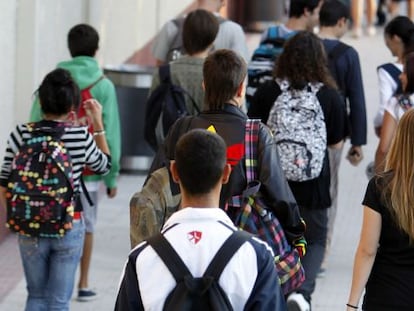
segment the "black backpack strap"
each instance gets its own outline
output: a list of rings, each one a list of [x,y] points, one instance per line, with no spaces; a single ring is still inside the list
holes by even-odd
[[[88,203],[91,207],[95,205],[94,204],[93,201],[85,184],[83,177],[81,176],[80,180],[79,180],[82,191],[83,192]]]
[[[338,41],[338,42],[328,53],[328,59],[330,64],[331,70],[334,70],[334,74],[333,72],[334,78],[338,84],[338,86],[341,92],[345,92],[346,87],[345,86],[343,81],[339,79],[337,72],[336,64],[336,60],[347,50],[351,47],[350,46],[340,41]]]
[[[151,246],[161,259],[170,271],[174,278],[177,283],[182,280],[186,276],[192,276],[191,272],[190,272],[185,264],[171,245],[165,237],[160,233],[159,233],[154,236],[150,237],[147,241],[150,246]]]
[[[197,113],[198,115],[200,112],[200,110],[197,105],[195,101],[188,91],[183,88],[180,86],[174,86],[171,79],[171,74],[170,65],[168,64],[164,64],[159,67],[159,72],[160,82],[164,83],[168,83],[177,88],[186,96],[190,99],[190,101]]]
[[[340,41],[338,41],[338,43],[328,52],[328,56],[330,59],[335,61],[338,57],[342,55],[350,46]]]
[[[210,276],[217,280],[219,279],[221,274],[229,261],[241,246],[253,236],[245,231],[238,230],[233,232],[230,236],[223,244],[213,258],[206,270],[203,276]]]
[[[159,67],[159,73],[160,81],[163,83],[171,83],[170,72],[170,68],[169,64],[164,64]]]
[[[386,63],[378,67],[377,70],[381,69],[382,68],[383,69],[390,75],[397,85],[397,90],[396,88],[395,94],[399,94],[402,93],[402,84],[399,78],[399,77],[401,74],[401,70],[398,69],[394,64],[390,63]]]

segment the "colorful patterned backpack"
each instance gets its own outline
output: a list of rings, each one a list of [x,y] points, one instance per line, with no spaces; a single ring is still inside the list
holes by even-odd
[[[25,141],[13,160],[11,173],[8,182],[6,197],[7,201],[7,225],[11,231],[27,236],[47,238],[58,238],[64,236],[67,230],[71,229],[74,212],[74,190],[72,166],[71,158],[61,139],[65,131],[65,123],[55,127],[48,127],[42,126],[42,122],[26,124],[31,137]]]
[[[273,133],[280,159],[281,164],[287,180],[301,182],[313,179],[319,177],[323,166],[327,148],[327,137],[326,128],[323,111],[316,95],[319,90],[322,86],[322,83],[309,83],[302,89],[298,90],[292,88],[287,80],[276,79],[282,92],[277,98],[269,113],[267,124]]]
[[[246,188],[241,195],[234,196],[229,200],[226,211],[236,226],[250,233],[267,242],[272,249],[274,254],[274,260],[280,283],[283,294],[286,295],[292,292],[301,286],[305,279],[305,272],[301,264],[300,255],[304,255],[306,251],[306,242],[304,238],[300,238],[291,245],[288,241],[284,231],[278,219],[272,211],[266,204],[260,191],[261,184],[257,177],[257,154],[258,152],[257,147],[259,134],[260,120],[250,119],[246,122],[245,147],[245,161],[247,184]]]

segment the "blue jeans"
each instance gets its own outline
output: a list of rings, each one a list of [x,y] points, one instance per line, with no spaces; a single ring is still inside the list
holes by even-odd
[[[85,232],[83,221],[75,221],[73,224],[73,229],[67,232],[63,238],[38,238],[19,235],[19,244],[20,252],[27,284],[28,294],[25,311],[47,311],[58,310],[60,311],[69,310],[69,304],[72,294],[76,270],[81,256]]]

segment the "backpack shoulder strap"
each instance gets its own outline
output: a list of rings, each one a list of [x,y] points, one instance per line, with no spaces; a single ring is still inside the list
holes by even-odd
[[[106,75],[103,75],[101,76],[94,82],[88,86],[81,90],[81,92],[84,91],[89,90],[97,84],[106,77],[104,76]]]
[[[174,278],[177,283],[182,280],[185,276],[189,275],[192,276],[191,272],[190,272],[185,264],[171,245],[165,237],[160,233],[159,233],[154,236],[150,237],[147,241],[150,246],[151,246],[161,259],[170,271]]]
[[[249,119],[246,121],[245,140],[245,156],[246,176],[248,185],[252,181],[256,180],[257,176],[257,154],[258,136],[261,121],[258,119]]]
[[[218,280],[221,274],[228,263],[233,256],[242,245],[252,237],[252,235],[244,231],[239,230],[233,232],[230,236],[223,244],[217,252],[210,263],[205,272],[203,276],[208,276],[212,277],[216,280]]]
[[[381,68],[385,70],[392,78],[395,82],[397,86],[397,89],[396,89],[394,94],[399,94],[403,93],[402,84],[399,78],[399,77],[401,74],[401,70],[391,63],[387,63],[378,67],[377,70],[378,70]]]
[[[338,41],[338,42],[328,53],[328,58],[334,61],[341,56],[344,52],[350,48],[350,46],[340,41]]]
[[[168,64],[164,64],[159,67],[159,73],[160,81],[163,83],[171,83],[170,72],[170,65]]]
[[[388,63],[378,66],[377,70],[382,69],[384,69],[393,79],[397,84],[397,85],[401,83],[399,79],[400,73],[401,75],[401,70],[397,68],[394,64],[390,63]]]
[[[279,37],[279,26],[275,25],[277,26],[272,26],[268,28],[267,37],[267,39],[274,39],[278,37]]]
[[[196,103],[194,99],[189,92],[180,86],[174,85],[173,84],[171,78],[171,71],[170,66],[169,64],[165,64],[159,67],[159,71],[160,81],[163,83],[168,83],[172,85],[173,85],[176,90],[180,90],[183,94],[189,98],[190,102],[194,108],[198,115],[200,112],[200,110]]]

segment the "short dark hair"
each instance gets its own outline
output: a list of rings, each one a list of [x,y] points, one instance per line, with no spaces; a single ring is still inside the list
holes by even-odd
[[[287,79],[292,87],[295,89],[302,89],[308,82],[320,82],[331,87],[336,88],[336,84],[330,73],[327,63],[327,58],[322,41],[314,33],[307,31],[300,31],[287,41],[285,45],[282,53],[278,58],[275,65],[274,74],[275,78]]]
[[[385,26],[384,30],[384,34],[385,34],[389,36],[396,36],[400,38],[403,43],[405,47],[411,43],[412,37],[414,33],[414,24],[411,20],[411,19],[406,16],[398,16],[394,18]]]
[[[69,33],[67,38],[69,51],[72,57],[83,56],[87,56],[94,57],[99,46],[99,36],[96,30],[92,26],[85,24],[78,24],[70,29]]]
[[[79,88],[67,70],[59,68],[47,73],[38,90],[39,99],[41,104],[42,113],[57,115],[63,115],[69,112],[73,109],[77,109],[80,103],[80,93]]]
[[[226,145],[223,139],[218,135],[203,129],[193,129],[184,135],[178,140],[175,151],[175,159],[177,172],[182,186],[190,195],[205,194],[209,192],[215,187],[222,177],[224,168],[226,164]]]
[[[325,26],[327,27],[336,25],[340,19],[345,18],[347,21],[350,17],[349,7],[341,1],[337,0],[325,0],[322,5],[321,9],[319,13],[319,18],[320,26]]]
[[[218,20],[216,16],[210,12],[202,9],[198,9],[189,13],[185,19],[183,27],[182,40],[183,38],[183,46],[186,52],[190,55],[201,52],[207,49],[214,41],[218,32],[219,28],[219,24]]]
[[[218,110],[222,109],[223,105],[233,99],[233,98],[237,92],[238,88],[245,78],[247,74],[247,65],[243,58],[234,51],[225,49],[219,49],[208,56],[205,61],[203,67],[203,75],[205,91],[205,105],[210,110]]]
[[[407,79],[407,85],[405,89],[404,88],[404,93],[409,94],[413,94],[414,92],[414,52],[413,52],[406,54],[404,57],[404,72],[406,73]]]
[[[298,18],[302,16],[304,13],[306,8],[309,12],[313,12],[316,7],[318,7],[319,4],[321,0],[290,0],[289,18],[290,17],[294,17]]]

